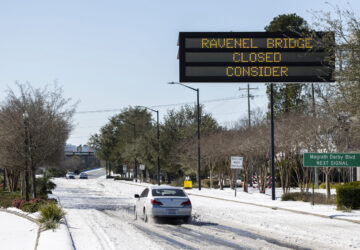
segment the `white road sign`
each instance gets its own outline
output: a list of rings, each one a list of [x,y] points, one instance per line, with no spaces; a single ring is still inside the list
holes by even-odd
[[[235,156],[231,156],[231,168],[234,169],[243,169],[243,157]]]
[[[139,166],[140,170],[145,170],[145,165],[141,164]]]

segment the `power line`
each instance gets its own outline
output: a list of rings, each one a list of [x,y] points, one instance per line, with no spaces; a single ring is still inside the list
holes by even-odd
[[[207,103],[223,101],[235,100],[241,98],[247,98],[247,95],[241,95],[239,96],[235,96],[222,98],[216,99],[205,100],[200,103]],[[118,112],[124,110],[122,109],[106,109],[102,110],[98,110],[82,111],[74,112],[77,114],[99,113],[112,112]],[[182,103],[168,104],[160,105],[148,106],[151,108],[157,108],[170,107],[188,105],[188,104],[192,104],[195,102],[184,102]],[[253,97],[259,97],[264,95],[256,95]]]

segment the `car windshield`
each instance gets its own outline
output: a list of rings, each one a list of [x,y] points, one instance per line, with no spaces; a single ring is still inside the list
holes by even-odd
[[[155,198],[155,196],[177,196],[184,197],[186,196],[183,190],[179,189],[154,189],[152,190],[152,194]]]

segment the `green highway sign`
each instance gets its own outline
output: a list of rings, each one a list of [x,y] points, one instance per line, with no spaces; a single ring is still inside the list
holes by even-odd
[[[356,153],[304,153],[304,156],[303,161],[304,167],[360,167],[360,154]]]

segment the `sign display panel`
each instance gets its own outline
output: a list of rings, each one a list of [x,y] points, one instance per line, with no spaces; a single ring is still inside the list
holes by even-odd
[[[234,169],[242,169],[243,167],[243,157],[235,156],[231,156],[231,168]]]
[[[304,162],[304,167],[360,167],[360,154],[356,153],[304,153],[303,164]]]
[[[319,46],[319,40],[326,37],[328,41],[333,41],[334,37],[332,33],[320,33],[318,32],[307,37],[302,37],[297,34],[291,33],[257,32],[180,32],[179,37],[180,82],[331,82],[334,67],[331,61],[332,56],[329,52],[325,45]]]

